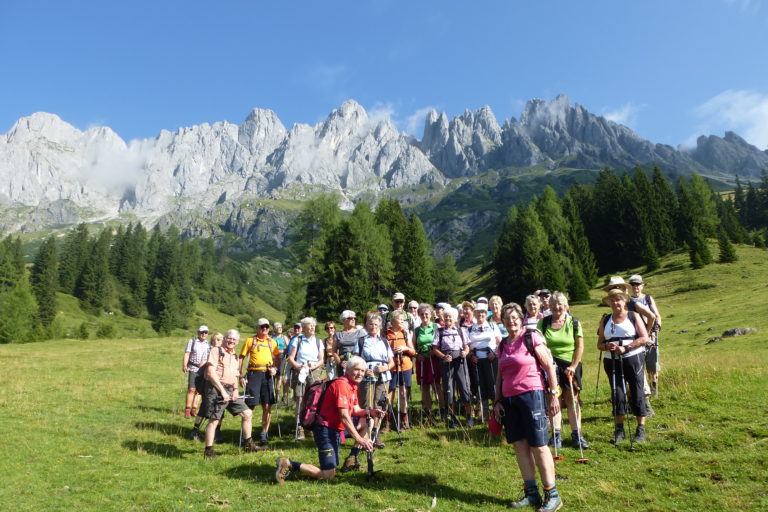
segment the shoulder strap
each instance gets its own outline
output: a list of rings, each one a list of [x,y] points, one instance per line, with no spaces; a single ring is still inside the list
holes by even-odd
[[[574,316],[571,316],[572,319],[573,333],[574,342],[576,340],[578,329],[579,331],[579,325],[580,323],[578,318]]]
[[[545,332],[551,325],[552,323],[552,316],[550,315],[546,315],[548,316],[543,317],[543,328]]]
[[[365,336],[360,336],[357,343],[358,347],[358,354],[361,358],[362,357],[363,349],[365,338]]]
[[[635,334],[634,337],[635,339],[639,337],[639,334],[638,334],[636,321],[637,315],[636,313],[632,311],[628,311],[628,318],[631,322],[635,330]]]
[[[538,355],[535,350],[533,343],[532,334],[535,329],[526,329],[524,333],[524,341],[527,349],[529,353],[533,356],[535,360],[540,373],[544,375],[545,372]]]

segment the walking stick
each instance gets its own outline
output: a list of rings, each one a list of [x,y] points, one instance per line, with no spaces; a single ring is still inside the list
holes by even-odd
[[[558,449],[556,440],[555,435],[555,429],[554,420],[553,416],[550,416],[550,422],[552,426],[553,436],[553,443],[555,454],[552,459],[556,462],[563,461],[564,457],[558,454]],[[559,397],[555,397],[554,400],[559,400]]]
[[[397,432],[401,431],[400,430],[400,418],[399,414],[400,406],[400,370],[402,361],[401,360],[401,355],[395,353],[395,390],[396,394],[395,399],[395,411],[393,411],[393,420],[395,424]]]
[[[598,390],[600,375],[601,366],[602,366],[603,355],[601,351],[598,351],[598,357],[597,374],[595,390],[594,394],[593,407],[597,407]]]
[[[576,422],[579,428],[579,436],[582,437],[581,412],[580,405],[576,402],[573,389],[573,377],[571,373],[567,373],[567,378],[569,386],[572,402],[574,409],[574,413],[576,416]],[[580,457],[577,461],[579,463],[585,464],[589,461],[584,457],[582,445],[580,437],[577,441],[578,445],[579,445]]]
[[[476,379],[478,386],[478,399],[480,403],[480,421],[484,424],[483,400],[482,391],[482,384],[480,380],[479,359],[475,365],[475,373]]]
[[[626,390],[626,383],[625,379],[623,361],[620,359],[619,363],[621,368],[621,378],[622,388],[624,396],[624,408],[625,418],[628,425],[628,429],[630,438],[630,451],[634,451],[633,439],[631,425],[631,420],[632,412],[630,409],[628,398]]]

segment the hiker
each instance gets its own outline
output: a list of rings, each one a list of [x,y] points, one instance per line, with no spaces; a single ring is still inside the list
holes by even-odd
[[[187,391],[185,401],[185,408],[184,417],[189,418],[197,416],[197,404],[199,403],[198,392],[199,386],[202,381],[203,375],[199,375],[200,368],[207,360],[211,347],[208,341],[209,328],[205,325],[201,325],[197,332],[197,336],[189,340],[185,349],[182,366],[182,371],[187,374]]]
[[[391,321],[393,314],[397,311],[401,312],[404,316],[400,326],[410,334],[412,331],[409,326],[412,320],[410,314],[405,308],[405,298],[404,294],[400,292],[396,292],[392,297],[393,305],[393,309],[387,313],[386,320],[387,318],[386,328],[391,327]]]
[[[604,316],[598,327],[598,336],[597,349],[604,352],[603,360],[604,368],[610,382],[615,421],[614,433],[611,443],[616,444],[625,438],[624,417],[627,412],[627,385],[632,396],[632,409],[637,419],[637,427],[632,442],[644,442],[646,438],[645,429],[646,411],[643,393],[643,372],[645,352],[645,344],[648,340],[645,324],[636,313],[627,310],[627,306],[630,301],[629,296],[623,289],[615,288],[608,291],[607,295],[603,298],[603,302],[611,308],[612,314]]]
[[[432,419],[432,391],[438,399],[440,419],[446,421],[445,399],[440,384],[441,379],[440,366],[440,359],[436,356],[431,351],[436,332],[440,326],[432,320],[433,316],[432,307],[428,304],[421,304],[417,311],[421,324],[415,328],[413,336],[413,345],[417,351],[416,364],[416,370],[417,382],[421,388],[422,408],[428,419]]]
[[[420,305],[416,300],[412,300],[408,303],[407,310],[407,327],[408,332],[412,334],[420,323],[420,319],[418,313],[418,309]]]
[[[495,383],[498,366],[496,351],[498,344],[502,338],[500,331],[494,322],[489,322],[487,315],[488,304],[478,301],[474,311],[474,322],[467,330],[470,353],[469,358],[471,363],[470,367],[475,373],[477,384],[478,401],[480,405],[481,418],[489,418],[488,411],[488,403],[495,395]]]
[[[551,512],[559,509],[563,504],[556,487],[554,461],[547,445],[548,429],[547,414],[554,415],[559,412],[555,368],[542,336],[538,331],[524,328],[522,311],[519,305],[512,303],[505,306],[502,314],[509,336],[503,339],[498,349],[499,365],[493,411],[498,421],[503,424],[507,442],[514,445],[517,463],[523,480],[524,496],[519,500],[510,504],[509,508],[518,509],[532,506],[541,511]],[[538,489],[536,477],[536,467],[539,472],[544,492],[543,502]],[[547,382],[542,373],[542,368],[546,372]]]
[[[646,328],[646,332],[650,332],[653,330],[656,320],[656,316],[646,305],[639,301],[634,301],[629,300],[627,304],[628,311],[637,312],[642,316]],[[601,289],[607,293],[612,289],[620,289],[629,297],[632,292],[630,285],[627,284],[621,276],[611,276],[608,283]]]
[[[541,312],[541,300],[538,295],[533,294],[526,296],[525,305],[526,310],[523,321],[526,328],[536,328],[538,321],[545,316]]]
[[[197,392],[201,398],[201,403],[196,415],[193,426],[187,437],[191,440],[198,441],[205,437],[200,432],[200,427],[206,415],[205,408],[205,400],[202,399],[205,395],[207,383],[206,376],[206,370],[208,363],[208,355],[206,355],[201,364],[197,373],[196,386]],[[210,337],[210,351],[223,345],[223,335],[219,332],[214,332]],[[223,418],[217,426],[214,438],[215,442],[222,442],[221,428],[223,423]]]
[[[579,423],[581,415],[577,414],[582,378],[582,366],[581,361],[584,349],[582,326],[578,320],[568,313],[569,307],[567,296],[563,292],[555,291],[550,296],[550,308],[552,315],[543,318],[537,323],[537,328],[542,334],[547,346],[550,350],[556,367],[557,379],[561,392],[560,401],[561,412],[564,403],[567,409],[573,447],[586,449],[590,447],[584,439],[581,427]],[[558,448],[562,447],[561,429],[562,415],[559,411],[552,419],[553,429],[550,445]],[[570,381],[572,386],[572,393],[568,386]]]
[[[346,371],[347,360],[353,353],[359,337],[365,334],[361,331],[356,324],[356,315],[354,311],[350,310],[345,310],[340,314],[340,319],[343,325],[343,330],[337,330],[334,336],[333,359],[337,365],[337,371],[338,375],[344,375]]]
[[[267,318],[259,318],[257,322],[259,332],[256,336],[247,338],[241,349],[239,356],[241,363],[241,383],[247,396],[245,402],[252,411],[260,403],[262,410],[262,419],[259,446],[266,447],[268,443],[268,433],[271,421],[271,414],[272,406],[276,401],[274,382],[278,372],[279,364],[279,349],[277,343],[269,336],[270,324]],[[247,365],[243,364],[248,357]],[[244,365],[247,369],[247,374],[243,367]]]
[[[366,323],[366,334],[359,338],[354,348],[354,354],[362,357],[368,366],[364,379],[358,388],[359,400],[362,407],[368,409],[376,408],[381,399],[387,400],[389,386],[389,382],[392,378],[391,372],[395,367],[394,354],[387,340],[381,336],[381,317],[375,312],[368,312]],[[378,438],[373,440],[376,448],[383,448],[384,444]],[[369,403],[369,394],[368,389],[373,386],[373,403]],[[379,427],[377,421],[375,427]]]
[[[242,419],[241,424],[241,432],[244,439],[243,448],[246,452],[263,450],[252,441],[252,412],[239,395],[238,386],[238,380],[240,364],[235,349],[240,337],[239,332],[232,328],[225,335],[223,346],[210,351],[206,373],[207,382],[204,407],[206,416],[209,420],[205,434],[205,445],[204,458],[209,459],[215,458],[216,454],[213,447],[216,428],[222,419],[225,410],[229,411],[233,416],[239,415]]]
[[[329,321],[324,324],[324,329],[327,335],[326,339],[323,342],[325,354],[325,363],[326,375],[328,379],[332,379],[336,377],[337,373],[336,369],[336,365],[333,358],[333,351],[336,329],[336,325],[334,321]]]
[[[469,385],[469,378],[466,359],[469,352],[468,337],[464,328],[458,326],[458,310],[452,307],[446,307],[444,313],[445,326],[437,329],[435,333],[432,345],[432,354],[440,360],[441,378],[443,385],[443,391],[449,416],[447,428],[458,428],[459,424],[454,406],[454,390],[458,388],[460,402],[464,404],[467,427],[474,427],[474,422]]]
[[[278,483],[283,483],[292,470],[322,480],[329,480],[335,477],[339,460],[338,451],[343,440],[342,433],[346,431],[355,440],[355,445],[345,463],[345,467],[357,465],[356,459],[360,448],[368,452],[373,450],[373,443],[359,432],[365,432],[367,417],[379,418],[385,413],[377,408],[363,409],[358,404],[358,388],[368,369],[367,362],[358,356],[353,356],[348,359],[345,375],[333,381],[326,390],[318,407],[319,424],[312,429],[313,436],[318,449],[319,467],[281,457],[277,457],[276,479]],[[361,420],[357,427],[353,424],[353,417]]]
[[[503,305],[503,301],[501,297],[496,294],[489,299],[488,306],[489,310],[488,315],[488,319],[489,323],[495,323],[498,328],[502,338],[507,336],[508,334],[501,318],[501,312]]]
[[[320,379],[324,361],[324,348],[322,340],[315,336],[316,320],[311,317],[304,317],[300,323],[300,333],[294,340],[287,359],[292,371],[291,387],[294,392],[294,398],[297,414],[300,407],[300,402],[305,389],[314,382]],[[296,433],[296,440],[304,440],[304,429],[297,424]]]
[[[537,293],[540,299],[541,307],[540,313],[544,316],[548,316],[552,314],[552,311],[550,310],[549,301],[551,293],[549,289],[540,289]]]
[[[628,279],[631,289],[631,302],[644,304],[655,316],[655,321],[653,326],[648,332],[649,341],[646,345],[645,368],[647,373],[646,386],[644,386],[644,393],[646,397],[646,406],[649,417],[652,414],[652,408],[649,408],[648,397],[652,394],[657,395],[658,374],[661,369],[658,358],[658,351],[659,343],[658,336],[661,329],[661,316],[656,302],[650,295],[643,293],[644,287],[644,283],[641,275],[633,275]]]
[[[399,414],[399,418],[390,418],[391,423],[396,421],[402,431],[410,429],[408,414],[408,393],[412,384],[413,357],[416,353],[412,340],[404,326],[406,314],[401,310],[395,310],[391,317],[391,326],[387,331],[387,338],[394,356],[395,368],[389,387],[389,397],[390,403],[397,404],[399,410],[394,414]],[[393,399],[397,386],[397,399],[393,403]]]
[[[278,373],[277,378],[274,379],[276,400],[280,400],[284,392],[283,379],[285,361],[286,356],[285,351],[287,347],[289,339],[283,331],[283,327],[282,323],[276,322],[273,325],[274,334],[273,338],[278,347],[280,354],[278,364]]]

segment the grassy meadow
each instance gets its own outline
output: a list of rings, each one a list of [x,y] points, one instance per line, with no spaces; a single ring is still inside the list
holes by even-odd
[[[384,436],[388,446],[375,455],[379,479],[368,483],[364,472],[342,475],[328,484],[291,476],[283,486],[274,483],[274,460],[279,454],[315,464],[317,457],[312,440],[297,442],[288,436],[278,439],[273,423],[272,451],[241,455],[236,448],[240,423],[227,416],[223,430],[228,442],[217,447],[220,455],[215,461],[202,460],[203,444],[185,439],[191,421],[182,418],[184,377],[181,366],[184,337],[139,339],[57,340],[34,344],[0,346],[0,432],[4,481],[0,489],[1,509],[14,511],[93,510],[105,511],[258,510],[353,510],[382,511],[429,510],[436,496],[435,510],[505,510],[509,501],[519,495],[521,482],[512,449],[480,427],[464,431],[436,427],[403,432],[401,445],[395,432]],[[664,511],[768,510],[768,267],[764,250],[738,246],[739,262],[691,271],[684,253],[664,259],[660,270],[646,276],[646,291],[656,297],[662,313],[660,395],[653,403],[657,416],[648,419],[648,442],[630,452],[628,441],[616,448],[608,443],[612,430],[608,383],[602,374],[595,394],[597,359],[594,330],[605,309],[598,306],[599,291],[593,291],[594,303],[573,306],[585,329],[584,432],[593,448],[584,452],[590,463],[577,465],[578,451],[566,446],[561,452],[565,459],[557,464],[558,486],[567,510],[592,511],[621,510]],[[707,344],[707,340],[732,327],[755,327],[757,333]],[[290,412],[278,411],[283,434],[292,429]],[[213,329],[228,327],[206,319]]]

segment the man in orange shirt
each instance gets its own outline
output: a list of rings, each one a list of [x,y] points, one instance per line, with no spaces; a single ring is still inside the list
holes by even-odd
[[[262,419],[259,446],[265,448],[268,443],[268,432],[271,420],[271,407],[276,401],[274,380],[279,364],[279,349],[276,342],[269,336],[270,322],[265,318],[259,318],[258,323],[258,334],[254,337],[247,338],[240,352],[241,374],[246,396],[245,402],[251,410],[261,403],[262,411]],[[247,374],[243,369],[243,363],[248,355]]]

